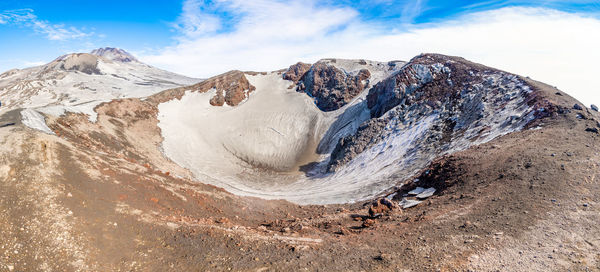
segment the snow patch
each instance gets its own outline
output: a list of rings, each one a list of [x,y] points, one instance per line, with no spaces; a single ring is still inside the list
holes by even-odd
[[[29,127],[43,132],[49,134],[54,134],[54,132],[46,125],[45,121],[45,117],[37,111],[33,109],[26,109],[21,111],[22,121],[23,124]]]

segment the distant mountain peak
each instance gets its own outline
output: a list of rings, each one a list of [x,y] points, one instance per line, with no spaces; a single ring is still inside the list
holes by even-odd
[[[125,62],[138,62],[138,60],[132,55],[126,51],[120,48],[104,47],[105,48],[100,48],[92,50],[90,54],[103,57],[114,61]]]

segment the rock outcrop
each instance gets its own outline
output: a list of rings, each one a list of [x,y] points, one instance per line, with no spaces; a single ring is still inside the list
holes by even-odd
[[[361,92],[363,91],[368,83],[367,79],[370,77],[370,72],[366,69],[360,70],[358,74],[353,76],[347,74],[343,71],[331,65],[319,62],[312,66],[310,70],[303,76],[302,83],[299,87],[299,91],[303,91],[315,99],[316,104],[322,111],[332,111],[340,108],[349,102]]]
[[[289,68],[283,75],[284,80],[288,80],[292,81],[296,84],[300,81],[305,74],[310,70],[311,66],[311,64],[304,63],[300,62],[297,63],[289,67]]]
[[[284,73],[283,78],[292,81],[297,84],[297,91],[304,92],[315,99],[315,103],[320,110],[325,111],[331,111],[339,109],[348,103],[365,89],[369,84],[369,80],[371,77],[371,72],[365,68],[351,72],[345,70],[338,67],[334,64],[336,60],[322,60],[311,66],[300,62],[292,66]],[[356,61],[356,65],[368,66],[365,60],[361,61]]]
[[[177,88],[165,91],[151,97],[150,100],[158,104],[164,102],[168,101],[174,98],[180,99],[186,91],[200,92],[202,93],[212,91],[216,92],[214,96],[210,99],[209,103],[214,106],[222,106],[226,104],[230,106],[236,106],[249,97],[250,93],[255,90],[255,87],[250,84],[243,72],[235,70],[208,79],[196,84],[189,86]]]
[[[548,110],[541,106],[532,94],[532,90],[520,77],[463,60],[464,59],[432,54],[416,56],[398,72],[377,84],[370,90],[366,101],[372,118],[359,127],[355,133],[340,140],[331,155],[328,170],[334,171],[363,152],[381,142],[382,148],[392,148],[394,141],[410,142],[411,146],[407,155],[414,155],[418,158],[433,158],[434,153],[440,154],[448,151],[464,149],[475,142],[484,142],[492,138],[521,128],[537,116],[545,114]],[[422,129],[423,136],[408,135],[403,139],[402,133],[414,133],[414,129]],[[430,128],[422,127],[423,123]]]
[[[385,198],[380,198],[375,201],[374,201],[369,209],[369,216],[371,217],[375,217],[379,215],[386,214],[398,209],[399,208],[398,204]]]

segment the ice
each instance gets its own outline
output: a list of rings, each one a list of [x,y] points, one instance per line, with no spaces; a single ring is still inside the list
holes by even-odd
[[[46,125],[45,121],[45,117],[37,111],[33,109],[26,109],[21,111],[22,121],[22,123],[29,127],[43,132],[49,134],[54,134],[50,128]]]
[[[423,199],[431,197],[435,193],[436,189],[434,188],[426,188],[428,189],[424,189],[423,191],[416,195],[416,198],[421,199]]]
[[[409,195],[417,195],[421,193],[426,189],[422,187],[418,187],[408,192]]]
[[[405,209],[410,208],[415,206],[421,203],[423,201],[416,200],[412,200],[404,198],[398,203],[403,209]]]

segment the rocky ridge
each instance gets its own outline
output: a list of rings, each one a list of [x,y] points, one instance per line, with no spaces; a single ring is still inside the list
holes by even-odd
[[[296,90],[305,93],[314,98],[316,106],[323,111],[333,111],[339,109],[350,102],[364,90],[371,87],[371,85],[382,79],[382,74],[385,74],[398,68],[397,62],[384,63],[362,60],[324,59],[312,65],[300,62],[290,66],[283,75],[284,79],[293,81],[297,85]],[[378,73],[373,78],[372,73]]]
[[[205,80],[199,83],[189,86],[181,87],[164,91],[150,97],[149,100],[159,104],[176,98],[180,99],[187,91],[204,93],[211,91],[215,93],[208,102],[214,106],[222,106],[226,104],[229,106],[236,106],[249,97],[250,93],[254,91],[255,87],[250,84],[246,77],[245,73],[240,71],[234,70]]]
[[[432,54],[426,54],[414,58],[398,72],[374,86],[367,96],[367,104],[372,118],[360,126],[356,133],[340,140],[332,153],[328,167],[328,171],[334,171],[366,150],[401,132],[421,124],[427,118],[433,116],[432,126],[413,148],[410,154],[416,152],[428,154],[428,161],[435,154],[443,154],[452,150],[463,149],[474,143],[480,143],[503,134],[520,129],[536,118],[549,110],[541,105],[536,104],[536,96],[532,94],[533,89],[517,76],[504,72],[466,62],[462,59]]]

